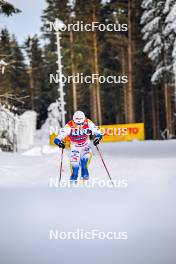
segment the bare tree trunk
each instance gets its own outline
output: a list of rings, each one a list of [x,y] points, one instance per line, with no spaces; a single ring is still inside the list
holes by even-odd
[[[93,31],[93,43],[94,59],[94,65],[95,73],[98,77],[99,76],[98,59],[98,54],[97,39],[97,35],[96,31]],[[100,85],[98,80],[96,77],[96,94],[97,104],[97,108],[98,124],[101,125],[102,123],[101,106],[101,102],[100,89]],[[93,22],[96,22],[95,9],[94,7],[93,10]]]
[[[91,94],[90,98],[91,102],[90,100],[91,115],[92,121],[93,119],[96,124],[98,123],[97,110],[97,103],[96,94],[96,90],[94,85],[91,85],[90,88],[90,94]]]
[[[173,112],[173,121],[174,133],[175,136],[176,132],[176,76],[175,78],[174,91],[173,90],[174,96],[174,106],[173,109],[174,107]]]
[[[175,64],[173,68],[174,74],[174,85],[171,87],[169,88],[171,89],[170,94],[170,102],[171,114],[170,112],[171,117],[169,118],[171,118],[172,126],[172,134],[175,139],[176,133],[176,69]]]
[[[134,95],[133,78],[132,68],[133,62],[132,54],[133,50],[132,45],[133,45],[132,40],[132,24],[131,17],[132,19],[131,8],[131,1],[128,1],[128,88],[127,92],[128,104],[128,122],[131,123],[135,122],[134,107]]]
[[[144,97],[142,97],[141,102],[141,106],[142,118],[142,122],[145,123],[145,110]]]
[[[75,67],[76,69],[75,65],[74,56],[73,43],[74,45],[73,33],[71,29],[70,31],[70,38],[71,54],[71,62],[72,76],[74,77],[76,74],[76,70]],[[73,102],[73,111],[76,112],[77,110],[77,88],[76,83],[72,82],[72,86]]]
[[[158,102],[156,100],[155,92],[155,88],[152,84],[151,89],[151,99],[152,115],[152,120],[153,126],[152,124],[153,130],[153,138],[154,140],[158,139],[159,134],[158,123],[158,113],[157,109],[158,110],[157,106]]]
[[[160,137],[160,124],[159,109],[159,104],[158,91],[158,87],[156,91],[156,89],[154,89],[155,100],[156,114],[156,131],[157,139],[161,138]]]
[[[33,74],[32,67],[30,67],[29,70],[29,76],[30,90],[31,104],[31,109],[34,110],[35,110],[35,101],[34,103],[35,97],[34,87]]]
[[[173,128],[172,112],[171,96],[171,93],[170,88],[166,82],[164,84],[164,92],[165,102],[165,106],[166,122],[166,128],[169,132],[169,134],[173,134],[174,133]]]
[[[174,116],[173,112],[174,112],[172,101],[173,89],[173,87],[169,87],[168,94],[169,92],[168,98],[169,96],[169,116],[170,124],[171,134],[173,137],[175,133],[174,130]]]
[[[127,123],[128,112],[127,105],[127,86],[124,82],[123,87],[123,107],[124,115],[125,123]],[[126,65],[125,52],[125,48],[123,47],[121,47],[121,55],[122,71],[122,75],[125,76],[126,72]]]

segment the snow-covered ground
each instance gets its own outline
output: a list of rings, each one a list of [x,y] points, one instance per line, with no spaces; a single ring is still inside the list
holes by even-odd
[[[152,141],[110,144],[101,144],[100,148],[113,179],[128,179],[128,188],[65,188],[49,188],[49,181],[51,177],[57,178],[60,160],[60,149],[51,149],[46,146],[42,148],[37,147],[20,154],[0,153],[0,235],[0,264],[71,264],[142,264],[176,264],[175,246],[176,242],[176,219],[175,206],[176,194],[175,190],[176,182],[176,140],[170,141]],[[88,231],[97,229],[104,232],[127,232],[128,240],[49,240],[50,230],[57,230],[61,232],[75,231],[79,228]],[[90,168],[91,177],[98,179],[106,179],[107,176],[98,154],[94,148],[94,154]],[[68,151],[65,152],[64,158],[63,175],[64,179],[69,179]]]
[[[156,185],[155,187],[159,186],[166,181],[174,177],[176,169],[176,141],[172,140],[173,141],[150,141],[126,143],[105,143],[100,145],[100,149],[113,179],[126,179],[130,182],[137,183],[142,182],[148,184]],[[21,154],[7,153],[0,152],[0,187],[23,186],[29,187],[36,186],[48,186],[50,178],[59,178],[60,154],[60,149],[56,148],[50,148],[48,145],[43,147],[35,147]],[[96,178],[97,180],[108,179],[99,156],[95,148],[93,150],[93,158],[90,165],[90,172],[91,178]],[[63,180],[68,180],[70,175],[69,158],[69,150],[66,150],[64,155],[63,166]],[[157,184],[158,181],[161,184]]]

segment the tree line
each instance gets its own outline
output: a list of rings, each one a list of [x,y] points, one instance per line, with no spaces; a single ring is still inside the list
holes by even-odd
[[[175,17],[175,4],[173,0],[161,1],[113,0],[105,2],[98,0],[82,0],[68,1],[46,0],[47,5],[41,17],[43,25],[42,29],[43,35],[42,40],[36,35],[27,38],[21,47],[14,36],[10,36],[7,29],[2,29],[0,35],[0,55],[7,64],[4,74],[0,76],[0,87],[1,95],[0,100],[6,103],[15,105],[19,112],[29,108],[38,112],[38,128],[46,121],[48,106],[58,98],[58,84],[49,82],[49,74],[57,72],[56,37],[54,33],[47,30],[48,22],[54,22],[57,17],[66,25],[81,21],[85,23],[98,22],[106,25],[110,23],[119,25],[128,24],[128,31],[111,32],[107,31],[80,32],[66,31],[61,32],[61,37],[63,72],[65,76],[76,76],[77,72],[86,75],[97,74],[105,76],[123,76],[128,75],[128,83],[101,83],[97,81],[93,84],[81,83],[67,83],[64,87],[67,114],[66,115],[67,120],[71,118],[74,111],[78,109],[82,110],[98,124],[128,123],[139,122],[145,122],[146,138],[161,139],[161,131],[167,130],[169,135],[175,136],[175,70],[176,39],[174,27]]]

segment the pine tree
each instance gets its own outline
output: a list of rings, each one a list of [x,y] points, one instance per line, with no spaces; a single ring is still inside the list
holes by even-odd
[[[11,52],[11,48],[10,37],[9,33],[6,29],[2,29],[0,33],[0,57],[6,64],[7,65],[3,73],[4,74],[0,74],[0,85],[1,101],[2,103],[2,99],[4,103],[9,103],[9,96],[11,92],[12,94],[12,89],[10,79],[10,72],[12,69],[12,64],[13,60]]]
[[[30,94],[31,102],[31,109],[37,112],[38,114],[38,126],[39,128],[46,117],[46,109],[50,102],[46,102],[47,77],[45,74],[45,65],[43,56],[43,52],[40,46],[39,40],[37,36],[38,35],[36,35],[31,38],[30,36],[25,42],[25,49],[29,58],[29,71],[28,69],[29,77]]]
[[[109,75],[118,76],[123,75],[127,75],[127,67],[126,63],[127,59],[127,55],[126,51],[127,47],[124,42],[125,39],[127,39],[127,36],[121,32],[111,32],[106,31],[102,32],[99,32],[100,54],[100,69],[101,75],[107,76]],[[127,112],[126,112],[125,94],[127,86],[124,84],[114,84],[116,83],[109,84],[105,84],[101,85],[102,101],[102,109],[103,123],[107,124],[110,123],[124,123]],[[110,1],[103,5],[101,9],[100,18],[100,22],[106,25],[110,23],[119,25],[117,24],[125,23],[127,18],[125,13],[124,15],[123,10],[121,3],[114,1]]]
[[[171,134],[173,133],[172,113],[170,80],[172,79],[173,73],[172,69],[173,67],[171,57],[171,46],[169,37],[166,37],[165,30],[166,32],[166,18],[172,1],[164,1],[160,0],[154,1],[149,0],[147,1],[143,1],[142,5],[144,12],[140,22],[144,25],[142,30],[143,34],[143,37],[146,43],[144,50],[148,55],[154,65],[154,72],[151,79],[152,83],[157,84],[157,83],[162,85],[164,90],[165,106],[166,123],[166,127]]]
[[[6,63],[6,67],[0,75],[0,84],[1,102],[5,104],[12,105],[16,107],[18,113],[21,113],[27,109],[29,105],[28,104],[28,81],[27,66],[26,66],[22,50],[19,46],[15,36],[10,36],[9,32],[5,29],[3,29],[0,34],[0,58]]]
[[[17,41],[14,35],[12,37],[11,44],[11,48],[12,50],[11,55],[13,59],[13,67],[11,72],[10,70],[10,74],[11,88],[15,96],[13,104],[18,108],[18,113],[22,113],[23,112],[27,109],[29,109],[29,80],[28,76],[27,67],[21,47],[19,46]]]
[[[164,35],[168,40],[168,47],[170,64],[172,65],[172,75],[169,82],[170,82],[170,84],[173,88],[174,93],[173,91],[174,97],[173,95],[174,107],[174,111],[176,114],[176,32],[175,28],[176,22],[176,4],[174,0],[167,0],[163,12],[167,15],[165,21]],[[173,119],[175,130],[176,128],[176,123],[175,114],[174,117],[174,121]],[[172,116],[171,118],[171,123],[172,121]]]
[[[21,12],[21,11],[8,2],[3,0],[0,0],[0,15],[1,13],[6,15],[9,16],[13,14],[13,13],[17,13]]]

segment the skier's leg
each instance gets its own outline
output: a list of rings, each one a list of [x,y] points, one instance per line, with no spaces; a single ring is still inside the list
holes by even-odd
[[[88,180],[89,179],[89,175],[88,166],[91,160],[92,156],[92,151],[90,150],[87,152],[83,153],[83,155],[81,157],[81,178],[85,180]]]
[[[79,168],[80,162],[80,152],[74,149],[71,152],[70,161],[71,175],[70,180],[72,181],[76,181],[78,177]]]

